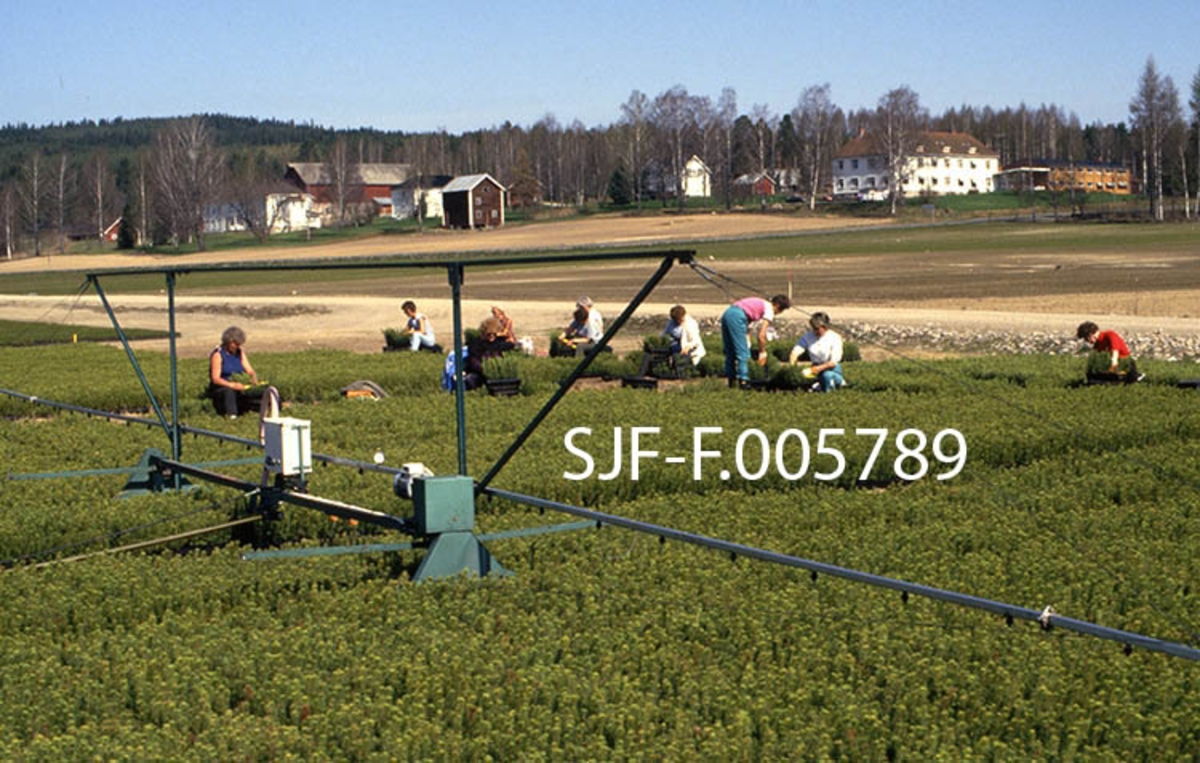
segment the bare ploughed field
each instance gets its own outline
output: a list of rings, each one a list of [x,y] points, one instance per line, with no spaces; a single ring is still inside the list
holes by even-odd
[[[1070,332],[1084,318],[1127,332],[1163,332],[1200,336],[1200,234],[1194,250],[1085,253],[974,252],[940,251],[914,253],[752,260],[711,261],[702,257],[702,263],[741,282],[730,287],[732,297],[789,292],[800,309],[782,316],[800,322],[808,311],[825,310],[837,321],[938,326],[949,330],[1004,330]],[[380,350],[383,327],[401,325],[400,301],[413,298],[448,342],[451,316],[445,269],[380,271],[371,279],[285,282],[265,273],[260,284],[196,291],[183,278],[178,304],[181,354],[201,355],[213,347],[223,327],[235,323],[246,329],[252,351],[330,347],[366,352]],[[108,255],[68,256],[0,263],[0,274],[48,270],[90,270],[216,262],[316,259],[425,252],[436,254],[597,247],[597,251],[620,251],[622,246],[661,245],[662,249],[685,249],[704,241],[842,228],[874,222],[751,215],[695,215],[677,217],[593,218],[477,232],[429,231],[422,235],[377,237],[365,241],[309,248],[282,247],[186,256]],[[551,331],[567,323],[576,298],[589,295],[608,318],[614,317],[657,267],[655,259],[601,265],[584,263],[530,268],[468,268],[463,293],[463,324],[475,326],[495,303],[514,316],[518,334],[534,336],[543,348]],[[639,311],[641,317],[664,316],[673,303],[683,303],[699,318],[716,318],[729,302],[726,294],[685,267],[676,266]],[[108,323],[96,300],[0,294],[0,318],[102,325]],[[121,294],[111,297],[124,325],[165,329],[165,298],[160,294]],[[634,346],[639,338],[627,335],[617,342],[618,349]]]

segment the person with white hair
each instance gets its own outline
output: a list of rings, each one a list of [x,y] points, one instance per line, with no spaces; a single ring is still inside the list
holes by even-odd
[[[804,356],[810,366],[803,371],[806,378],[815,378],[814,388],[824,392],[830,392],[846,384],[841,365],[844,347],[842,337],[830,327],[831,321],[827,313],[818,311],[811,315],[809,323],[811,329],[798,340],[789,357],[789,362],[793,365],[798,364]]]
[[[583,333],[580,335],[587,340],[594,343],[599,341],[604,333],[604,326],[602,314],[594,305],[593,300],[586,296],[582,296],[577,302],[577,307],[586,311],[586,322]]]

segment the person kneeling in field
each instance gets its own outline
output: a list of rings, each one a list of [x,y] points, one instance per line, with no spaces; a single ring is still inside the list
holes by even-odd
[[[790,364],[797,365],[806,353],[810,366],[804,370],[804,375],[815,379],[814,387],[818,387],[823,392],[830,392],[845,384],[841,363],[843,356],[843,341],[840,335],[830,327],[830,318],[825,312],[814,312],[811,316],[809,322],[811,330],[800,338],[791,352],[789,360]]]
[[[503,326],[499,320],[493,317],[484,320],[479,327],[479,335],[471,341],[468,347],[464,376],[464,387],[469,390],[477,388],[485,384],[484,361],[493,358],[497,358],[517,347],[515,343],[502,336]]]
[[[246,340],[245,332],[237,326],[230,326],[222,333],[220,345],[210,352],[210,382],[206,395],[212,399],[218,415],[234,418],[241,413],[258,409],[260,401],[246,392],[258,385],[258,377],[243,347]]]
[[[669,312],[670,319],[662,334],[671,339],[670,349],[672,353],[687,357],[695,367],[705,355],[706,351],[702,339],[698,322],[688,314],[684,305],[675,305]]]
[[[1145,376],[1137,371],[1136,364],[1125,341],[1117,332],[1111,330],[1101,331],[1096,323],[1089,320],[1079,325],[1076,337],[1091,345],[1093,352],[1088,362],[1087,373],[1087,381],[1093,383],[1111,383],[1115,382],[1134,383],[1142,380]]]

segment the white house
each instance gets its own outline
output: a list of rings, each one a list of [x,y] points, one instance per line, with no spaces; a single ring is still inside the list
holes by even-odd
[[[711,179],[711,172],[705,163],[696,155],[692,155],[686,163],[682,175],[682,185],[684,198],[709,198],[712,192]]]
[[[392,187],[391,192],[392,216],[398,219],[415,217],[421,199],[425,200],[425,218],[441,218],[443,214],[442,190],[453,178],[447,175],[438,175],[427,178],[411,178],[403,183]]]
[[[247,214],[260,215],[262,220],[269,222],[271,234],[283,233],[321,227],[321,216],[314,208],[314,200],[312,194],[293,192],[278,192],[264,195],[261,208],[248,211],[241,204],[223,203],[206,207],[204,215],[204,229],[206,233],[242,232],[250,229],[246,219]]]
[[[906,196],[986,193],[994,191],[993,177],[1000,169],[998,153],[967,133],[929,131],[919,134],[904,174],[902,190]],[[832,174],[833,193],[837,196],[871,197],[890,193],[886,154],[881,143],[868,134],[861,133],[841,147],[833,159]]]

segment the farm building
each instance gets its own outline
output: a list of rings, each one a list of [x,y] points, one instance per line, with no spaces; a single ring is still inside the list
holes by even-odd
[[[391,214],[391,188],[407,181],[411,171],[411,165],[399,163],[365,163],[351,165],[352,174],[347,183],[345,201],[347,205],[369,208],[372,214]],[[304,162],[289,164],[284,178],[301,191],[312,195],[315,209],[324,216],[331,216],[337,198],[330,166],[324,163]]]
[[[692,155],[685,164],[679,175],[678,186],[671,180],[672,172],[655,161],[650,161],[642,171],[642,188],[644,197],[654,199],[674,198],[681,186],[685,198],[709,198],[712,192],[711,171],[698,156]]]
[[[1000,168],[998,154],[971,135],[965,133],[926,131],[917,137],[905,170],[902,190],[905,195],[943,195],[991,192],[994,188],[993,177]],[[886,149],[874,136],[862,132],[846,143],[835,155],[832,169],[833,193],[840,196],[858,196],[860,192],[876,190],[889,193],[889,178]]]
[[[744,174],[734,179],[733,185],[737,196],[773,196],[776,192],[776,181],[766,172]]]
[[[224,203],[208,206],[204,212],[204,229],[206,233],[242,232],[250,229],[247,218],[262,220],[265,228],[272,234],[283,233],[321,227],[321,214],[314,209],[314,200],[311,194],[289,191],[264,194],[260,203],[255,199],[255,209],[248,208],[248,203]]]
[[[453,178],[447,175],[437,175],[428,177],[414,177],[391,189],[392,216],[396,219],[416,217],[419,204],[423,200],[425,207],[425,218],[443,217],[442,190]]]
[[[1074,162],[1063,160],[1036,159],[1019,162],[1014,166],[1007,168],[995,176],[996,190],[1011,190],[1015,191],[1036,190],[1098,192],[1126,195],[1134,193],[1134,183],[1129,168],[1118,164],[1091,162]]]
[[[499,227],[504,224],[504,197],[507,189],[485,172],[484,174],[457,176],[442,188],[443,226],[450,228],[478,228]]]

